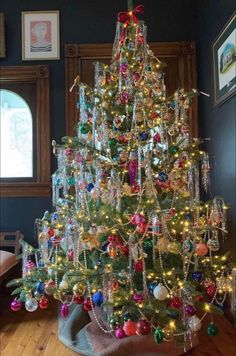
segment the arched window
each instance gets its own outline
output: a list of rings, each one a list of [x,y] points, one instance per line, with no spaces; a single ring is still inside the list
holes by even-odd
[[[0,89],[0,165],[0,178],[33,178],[34,174],[33,163],[33,127],[32,114],[29,106],[25,100],[18,94],[10,90]]]
[[[41,65],[32,66],[0,66],[0,170],[0,197],[35,197],[50,196],[50,113],[49,90],[49,66]]]

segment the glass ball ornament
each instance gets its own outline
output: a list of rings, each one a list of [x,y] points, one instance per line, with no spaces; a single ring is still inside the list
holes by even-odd
[[[74,295],[73,300],[74,303],[77,304],[83,304],[84,300],[84,297],[81,295]]]
[[[212,298],[213,298],[216,292],[216,286],[213,284],[211,284],[207,286],[206,291],[207,295]]]
[[[168,174],[162,171],[162,173],[161,171],[158,175],[158,179],[162,182],[166,182],[168,179]]]
[[[196,331],[200,330],[201,326],[201,320],[195,315],[194,315],[190,317],[189,320],[189,325],[190,329],[194,332],[198,332]]]
[[[144,301],[144,296],[142,294],[138,293],[134,293],[132,297],[132,298],[135,302],[136,303],[140,304],[141,303]]]
[[[158,300],[162,301],[166,299],[168,295],[168,291],[167,288],[160,283],[154,288],[153,293],[154,297]]]
[[[53,280],[49,280],[49,281],[45,283],[45,293],[48,295],[53,295],[55,291],[56,286],[54,281]]]
[[[151,331],[151,323],[146,319],[141,319],[137,322],[136,327],[136,333],[139,335],[148,335]]]
[[[124,331],[127,336],[131,336],[136,334],[136,323],[134,321],[130,320],[129,320],[125,322],[124,321],[123,329]]]
[[[34,298],[30,298],[26,300],[25,305],[25,309],[29,312],[33,312],[37,310],[38,306],[38,301]]]
[[[122,327],[118,327],[115,331],[115,336],[117,339],[121,339],[125,337],[126,335],[124,329]]]
[[[12,311],[13,311],[15,312],[20,310],[22,306],[22,304],[19,300],[15,299],[11,302],[11,303],[10,307]]]
[[[173,339],[173,330],[167,325],[168,326],[164,327],[162,331],[163,331],[163,336],[165,337],[163,337],[166,342],[171,342]]]
[[[194,305],[190,304],[188,304],[184,306],[184,310],[185,312],[188,316],[192,316],[196,314],[197,310]]]
[[[176,242],[170,242],[167,246],[168,252],[175,254],[179,254],[180,249],[179,248],[179,244]]]
[[[179,309],[182,305],[182,300],[178,297],[177,296],[173,297],[170,301],[169,304],[171,308]]]
[[[61,305],[61,309],[60,313],[62,318],[67,318],[67,317],[69,314],[69,308],[68,304],[64,303]]]
[[[207,242],[207,247],[208,247],[210,251],[215,252],[219,250],[220,246],[219,240],[217,239],[209,239]]]
[[[163,341],[164,336],[163,332],[160,328],[156,328],[153,335],[154,337],[155,342],[159,344]]]
[[[218,329],[216,325],[212,322],[208,325],[207,330],[207,334],[210,336],[216,336],[218,333]]]
[[[101,306],[101,303],[102,305],[104,299],[103,294],[101,291],[98,291],[94,293],[92,299],[95,305],[97,306]]]
[[[76,295],[84,295],[86,289],[84,285],[83,285],[79,282],[77,283],[73,286],[73,294]]]
[[[202,272],[198,271],[196,271],[192,273],[192,279],[197,282],[200,282],[202,278]]]
[[[141,260],[137,260],[139,261],[135,261],[134,264],[134,270],[137,272],[143,272],[143,261]]]
[[[158,284],[156,283],[158,282],[153,282],[149,284],[148,287],[148,288],[150,295],[153,295],[153,291]]]
[[[84,123],[80,125],[79,130],[81,134],[87,134],[89,131],[90,133],[91,127],[88,123]]]
[[[39,301],[38,303],[41,310],[42,309],[47,309],[49,304],[49,301],[44,295]]]
[[[149,133],[147,132],[142,132],[142,134],[141,132],[139,136],[141,141],[145,141],[148,140],[149,136]]]
[[[195,251],[198,256],[205,256],[208,252],[208,248],[205,242],[200,242],[196,244],[196,251]]]
[[[182,249],[183,253],[190,253],[192,252],[194,248],[194,244],[192,240],[188,239],[185,239],[187,240],[183,241],[182,245]]]
[[[167,252],[167,248],[170,242],[169,239],[166,238],[166,237],[163,237],[159,238],[159,239],[156,245],[159,251],[162,252]]]
[[[92,309],[92,303],[93,303],[89,297],[85,299],[83,303],[83,306],[84,310],[89,311],[93,310]]]
[[[39,281],[36,286],[37,293],[38,292],[42,294],[44,291],[44,283],[41,281]]]

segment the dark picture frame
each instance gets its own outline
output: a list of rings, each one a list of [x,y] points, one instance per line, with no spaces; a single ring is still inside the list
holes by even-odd
[[[217,105],[222,104],[228,99],[236,93],[236,12],[234,12],[213,43],[212,47],[213,61],[213,68],[214,90],[214,104]]]
[[[0,15],[0,58],[4,58],[6,57],[5,44],[5,30],[4,17],[4,13],[1,12]]]

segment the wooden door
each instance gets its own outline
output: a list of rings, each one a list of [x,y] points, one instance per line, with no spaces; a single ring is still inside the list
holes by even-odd
[[[88,85],[93,86],[94,80],[94,67],[93,63],[97,61],[109,64],[111,60],[112,44],[65,44],[65,54],[66,106],[66,134],[74,137],[76,124],[78,121],[78,113],[77,109],[78,93],[75,89],[69,93],[69,89],[72,85],[76,76],[80,74],[80,80]],[[149,43],[150,48],[159,59],[167,64],[165,71],[166,75],[165,81],[167,90],[167,95],[171,95],[176,89],[181,88],[188,90],[196,87],[196,55],[194,42],[162,42],[160,43]],[[190,125],[192,137],[197,137],[197,100],[194,100],[190,113],[191,117],[191,121]]]

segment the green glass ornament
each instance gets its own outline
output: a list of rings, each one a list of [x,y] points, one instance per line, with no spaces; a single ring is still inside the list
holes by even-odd
[[[85,104],[85,109],[88,110],[92,109],[92,103],[88,102],[86,103]]]
[[[154,340],[159,344],[163,341],[163,337],[164,337],[162,330],[160,328],[156,328],[154,332]]]
[[[75,179],[72,177],[68,177],[67,182],[69,186],[71,186],[75,185]]]
[[[217,326],[213,323],[210,323],[207,328],[207,334],[210,336],[216,336],[218,334],[218,330]]]
[[[80,133],[82,134],[86,134],[91,131],[91,127],[88,123],[84,123],[80,125]]]
[[[103,243],[107,241],[107,236],[102,234],[102,235],[99,236],[99,240],[102,244]]]
[[[179,150],[179,147],[177,146],[172,146],[169,148],[169,152],[172,154],[176,154]]]
[[[151,251],[153,247],[153,243],[152,240],[147,240],[145,242],[144,240],[144,245],[143,245],[145,253],[146,252],[150,252]]]
[[[173,222],[177,222],[178,220],[178,216],[174,216],[172,219]]]
[[[111,147],[115,147],[117,144],[117,140],[114,138],[113,138],[109,140],[109,144]]]

